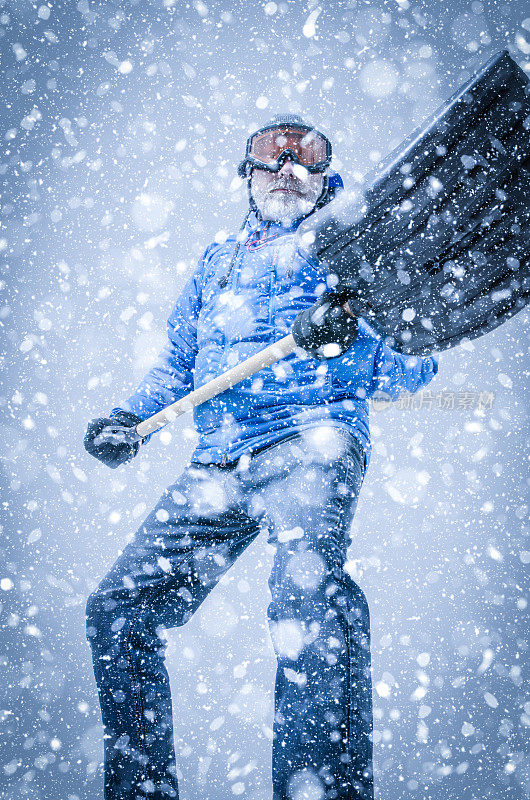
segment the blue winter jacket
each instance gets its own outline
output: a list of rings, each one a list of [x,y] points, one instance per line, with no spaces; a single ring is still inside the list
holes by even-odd
[[[289,333],[296,314],[314,303],[327,286],[325,269],[309,260],[296,248],[294,232],[300,221],[287,228],[278,223],[260,221],[253,213],[246,224],[246,235],[225,287],[221,282],[228,272],[237,237],[231,236],[223,243],[210,243],[178,299],[167,321],[168,340],[157,360],[131,396],[111,413],[121,408],[146,418]],[[438,370],[437,356],[420,358],[402,355],[387,346],[362,317],[357,337],[346,354],[322,362],[299,351],[193,410],[199,440],[192,460],[204,463],[231,463],[244,453],[278,442],[294,433],[327,423],[351,430],[361,443],[368,463],[371,450],[368,419],[368,398],[378,389],[395,399],[402,391],[414,392],[430,382]]]

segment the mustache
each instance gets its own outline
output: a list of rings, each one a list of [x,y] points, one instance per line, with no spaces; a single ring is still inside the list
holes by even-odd
[[[300,194],[303,195],[307,193],[307,187],[304,186],[303,182],[296,178],[284,177],[283,176],[271,183],[267,188],[269,193],[277,189],[286,189],[290,191],[295,191]]]

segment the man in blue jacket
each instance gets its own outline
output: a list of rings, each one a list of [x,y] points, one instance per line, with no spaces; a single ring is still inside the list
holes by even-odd
[[[342,181],[330,168],[332,146],[327,138],[296,116],[284,114],[250,136],[240,172],[248,181],[250,209],[240,234],[208,247],[167,320],[167,342],[159,357],[130,398],[87,426],[85,449],[112,468],[128,461],[138,453],[139,442],[113,439],[111,425],[130,428],[280,338],[295,326],[302,349],[195,409],[194,418],[200,440],[187,468],[165,491],[87,604],[87,627],[105,730],[105,800],[178,798],[169,683],[164,661],[163,629],[184,624],[238,557],[265,527],[275,551],[270,583],[269,627],[277,658],[273,736],[273,800],[369,800],[373,797],[371,688],[368,609],[365,597],[344,568],[351,524],[370,455],[367,400],[378,389],[395,399],[401,391],[414,392],[427,384],[437,371],[436,357],[406,357],[390,349],[363,320],[354,318],[334,292],[326,272],[296,249],[294,233],[301,221],[330,200]],[[322,313],[315,323],[314,304]]]

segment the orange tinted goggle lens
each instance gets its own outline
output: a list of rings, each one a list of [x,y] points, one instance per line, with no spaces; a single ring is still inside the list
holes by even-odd
[[[274,163],[284,150],[292,150],[303,165],[311,166],[326,160],[327,152],[326,141],[313,131],[309,131],[273,129],[256,135],[251,143],[250,155],[265,163]]]

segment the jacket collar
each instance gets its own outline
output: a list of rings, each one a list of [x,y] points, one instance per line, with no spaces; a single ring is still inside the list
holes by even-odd
[[[272,238],[281,235],[294,232],[302,222],[304,218],[295,219],[291,224],[287,226],[277,221],[265,221],[259,218],[254,210],[251,212],[245,226],[245,230],[247,234],[255,233],[264,234]]]

